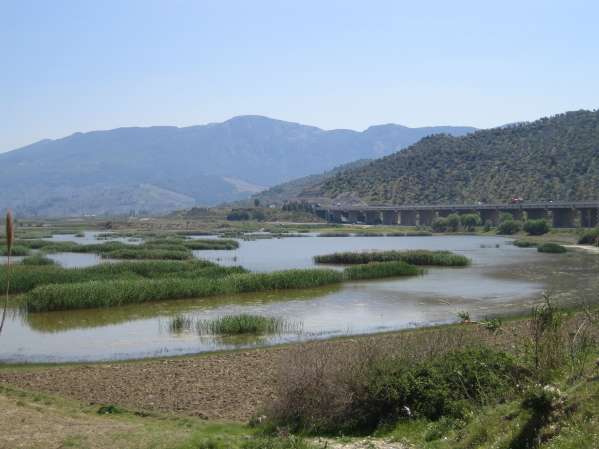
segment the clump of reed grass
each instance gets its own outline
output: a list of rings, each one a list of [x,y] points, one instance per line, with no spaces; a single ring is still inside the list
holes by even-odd
[[[513,245],[514,245],[521,248],[538,247],[538,243],[527,240],[518,239],[520,240],[514,240]]]
[[[348,265],[359,264],[363,264],[373,262],[381,262],[402,261],[412,265],[433,266],[465,266],[469,265],[470,261],[467,257],[446,251],[411,250],[409,251],[382,251],[360,252],[345,252],[316,256],[314,258],[315,263],[334,264],[344,264]]]
[[[191,298],[198,298],[228,294],[316,287],[343,282],[343,273],[334,270],[322,269],[306,269],[304,270],[289,270],[270,273],[254,273],[232,274],[217,278],[199,277],[188,278],[176,277],[166,277],[159,279],[128,279],[114,280],[114,278],[84,282],[41,285],[28,292],[24,297],[23,306],[31,312],[117,306],[150,301]]]
[[[239,244],[236,240],[228,239],[196,239],[194,240],[188,240],[184,241],[184,246],[189,249],[194,250],[231,250],[239,248]]]
[[[21,262],[22,265],[31,266],[45,266],[56,265],[55,261],[41,254],[35,254],[30,256],[25,257]]]
[[[537,249],[538,252],[547,253],[564,253],[567,251],[565,247],[561,245],[555,243],[547,242],[549,243],[544,243],[538,246]]]
[[[423,273],[422,269],[402,261],[392,261],[390,262],[373,262],[365,264],[354,265],[345,269],[344,272],[346,279],[351,280],[358,280],[382,278],[417,275]]]
[[[0,248],[0,256],[26,256],[30,253],[30,249],[28,247],[21,245],[17,245],[13,244],[9,250],[8,246],[4,248]]]
[[[196,323],[196,330],[201,335],[205,335],[209,334],[214,335],[228,336],[235,335],[260,335],[281,333],[289,330],[292,326],[286,321],[279,318],[248,314],[239,314],[237,315],[227,315],[211,320],[201,320]]]
[[[318,237],[351,237],[352,235],[351,233],[339,232],[324,232],[326,233],[322,233],[318,234]]]

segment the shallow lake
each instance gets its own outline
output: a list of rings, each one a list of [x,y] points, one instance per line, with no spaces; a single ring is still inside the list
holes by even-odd
[[[352,334],[386,331],[456,321],[456,313],[463,310],[469,311],[474,319],[499,313],[515,313],[528,309],[546,287],[547,279],[534,274],[524,275],[530,268],[546,265],[550,271],[560,256],[537,253],[535,249],[519,249],[502,237],[460,236],[422,237],[309,237],[244,240],[237,251],[196,251],[195,256],[228,265],[241,265],[253,271],[267,271],[314,266],[312,256],[338,251],[410,249],[450,250],[468,256],[473,264],[465,268],[429,268],[423,276],[347,283],[340,286],[298,291],[274,292],[192,300],[166,301],[106,309],[27,314],[11,309],[0,343],[0,361],[64,361],[125,359],[164,355],[174,355]],[[295,324],[294,331],[272,336],[235,339],[196,335],[193,331],[171,332],[169,324],[176,315],[194,319],[207,319],[234,313],[250,313],[278,317]]]

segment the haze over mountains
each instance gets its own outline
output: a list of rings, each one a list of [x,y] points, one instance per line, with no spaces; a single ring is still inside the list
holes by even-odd
[[[211,205],[245,198],[267,187],[308,175],[320,173],[349,162],[385,156],[404,148],[431,134],[444,133],[460,136],[475,130],[470,127],[439,127],[411,128],[390,124],[371,127],[364,131],[340,130],[327,131],[314,127],[257,116],[240,116],[221,123],[181,128],[164,126],[143,128],[124,128],[75,134],[58,140],[46,140],[0,155],[0,208],[12,208],[20,216],[54,216],[126,214],[133,212],[159,213],[199,205]]]

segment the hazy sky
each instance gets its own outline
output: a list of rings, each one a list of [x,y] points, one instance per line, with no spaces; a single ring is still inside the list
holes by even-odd
[[[488,127],[576,109],[599,108],[599,1],[424,1],[238,0],[190,1],[0,0],[0,151],[5,151],[45,138],[58,138],[75,132],[128,126],[167,125],[184,126],[224,120],[240,114],[257,114],[324,127],[362,129],[370,125],[391,122],[414,126],[450,124]]]

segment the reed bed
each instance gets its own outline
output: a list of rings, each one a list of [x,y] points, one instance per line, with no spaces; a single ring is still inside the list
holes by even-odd
[[[192,250],[231,250],[239,248],[239,244],[236,240],[228,239],[196,239],[194,240],[185,240],[184,243],[185,247]]]
[[[324,232],[326,233],[322,233],[318,234],[318,237],[351,237],[352,235],[351,233],[339,232]]]
[[[518,240],[516,240],[513,242],[513,246],[514,245],[521,248],[538,247],[538,243],[527,240],[523,240],[522,239]]]
[[[13,256],[26,256],[30,253],[30,249],[28,247],[21,245],[15,245],[11,247],[10,255]],[[8,256],[9,252],[7,247],[0,247],[0,256]]]
[[[544,243],[538,246],[537,249],[538,252],[547,253],[556,253],[554,254],[564,253],[567,251],[565,247],[561,245],[554,243],[549,243]]]
[[[242,267],[223,267],[207,261],[192,260],[188,261],[136,261],[113,263],[107,263],[85,268],[65,268],[54,265],[27,265],[17,264],[12,267],[12,293],[25,293],[37,287],[48,284],[64,284],[94,281],[127,280],[140,280],[152,278],[167,278],[171,277],[190,278],[198,277],[205,278],[213,278],[247,272]],[[5,266],[0,266],[0,288],[4,289],[6,281]]]
[[[345,278],[348,280],[359,280],[383,278],[405,276],[409,276],[423,274],[423,269],[402,261],[392,261],[390,262],[373,262],[365,264],[361,264],[348,267],[344,271]]]
[[[383,262],[402,261],[412,265],[427,266],[449,266],[456,267],[469,265],[470,261],[467,257],[446,251],[411,250],[409,251],[381,251],[359,252],[346,252],[315,256],[313,260],[317,263],[328,264],[342,264],[346,265],[361,264],[366,264],[372,262]]]
[[[35,254],[30,256],[25,257],[21,262],[22,265],[31,266],[45,266],[56,265],[55,261],[41,254]]]
[[[309,269],[307,270],[289,270],[271,273],[255,273],[233,274],[215,278],[201,277],[186,278],[178,277],[167,277],[159,279],[127,279],[95,280],[84,282],[41,285],[28,292],[24,298],[23,305],[28,311],[35,312],[86,308],[107,307],[161,300],[208,297],[217,295],[276,290],[308,288],[343,282],[344,274],[335,270],[321,269]]]

